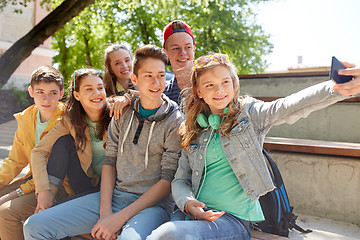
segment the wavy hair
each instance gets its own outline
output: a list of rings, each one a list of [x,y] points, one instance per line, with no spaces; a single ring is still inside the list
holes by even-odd
[[[198,114],[203,113],[207,118],[211,113],[210,108],[204,100],[198,96],[197,91],[199,84],[199,79],[207,70],[212,69],[218,66],[225,66],[229,70],[234,88],[234,97],[228,105],[229,110],[227,114],[221,114],[220,117],[222,120],[220,127],[218,131],[223,135],[230,136],[230,131],[232,127],[236,122],[237,117],[243,109],[246,103],[250,100],[249,96],[239,97],[240,86],[236,68],[230,60],[222,62],[211,60],[204,66],[193,68],[191,78],[190,89],[187,90],[186,97],[181,101],[182,109],[185,113],[186,118],[180,127],[180,135],[182,139],[182,148],[187,149],[193,141],[195,141],[200,135],[202,129],[196,120]],[[196,60],[197,61],[203,57],[201,57]]]
[[[116,94],[116,83],[117,81],[116,77],[111,68],[110,54],[116,51],[120,50],[124,50],[128,52],[132,60],[132,54],[130,50],[124,45],[117,44],[113,44],[111,45],[105,49],[104,60],[104,66],[105,70],[104,79],[105,88],[107,96],[112,96]],[[129,82],[131,82],[130,79]]]
[[[67,119],[69,119],[75,131],[75,139],[76,149],[84,150],[86,146],[86,137],[84,133],[88,125],[86,118],[87,115],[80,101],[76,100],[74,96],[74,91],[78,92],[82,79],[87,76],[92,75],[100,78],[103,80],[101,71],[94,69],[81,69],[75,71],[71,77],[72,77],[70,94],[68,96],[66,102],[66,109],[64,115]],[[96,125],[97,138],[102,139],[106,131],[111,119],[109,115],[110,110],[107,104],[105,103],[101,113],[100,118]],[[60,121],[65,121],[64,118]]]

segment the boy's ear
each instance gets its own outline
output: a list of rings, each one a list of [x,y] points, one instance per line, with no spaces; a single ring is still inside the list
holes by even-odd
[[[130,78],[133,84],[136,85],[137,85],[137,78],[135,74],[133,73],[131,73],[130,76]]]
[[[34,98],[33,93],[33,89],[30,85],[28,88],[29,95],[32,97],[30,98]]]
[[[64,93],[64,89],[63,88],[60,92],[59,100],[61,100],[63,97]]]

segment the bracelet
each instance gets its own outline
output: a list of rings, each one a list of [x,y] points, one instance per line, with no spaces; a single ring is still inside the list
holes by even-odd
[[[16,189],[17,196],[20,197],[24,195],[24,193],[22,189],[21,188],[17,188],[19,189]]]
[[[137,95],[138,97],[138,92],[134,90],[129,89],[127,92],[128,96],[129,94],[130,99],[134,99]]]
[[[130,104],[131,102],[131,98],[129,94],[127,93],[126,92],[123,96],[128,100],[129,100]]]

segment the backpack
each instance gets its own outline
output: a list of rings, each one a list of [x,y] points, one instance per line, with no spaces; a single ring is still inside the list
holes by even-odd
[[[276,164],[265,150],[263,150],[264,155],[268,162],[269,169],[273,179],[274,184],[276,188],[272,191],[260,197],[259,199],[264,216],[265,220],[254,225],[256,229],[257,228],[261,231],[282,236],[288,237],[289,233],[289,229],[295,229],[303,233],[308,233],[313,231],[310,229],[305,230],[296,224],[297,216],[292,212],[294,208],[290,205],[287,193],[279,170]]]

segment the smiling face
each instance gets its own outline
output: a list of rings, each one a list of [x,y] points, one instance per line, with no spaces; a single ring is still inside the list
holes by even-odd
[[[58,101],[63,97],[64,91],[65,90],[60,90],[60,89],[57,83],[53,82],[41,82],[37,83],[32,85],[34,86],[29,86],[28,90],[30,95],[34,100],[35,105],[37,106],[40,112],[40,117],[41,122],[45,122],[49,120],[56,109],[57,107]]]
[[[192,67],[192,61],[194,60],[195,48],[192,37],[187,33],[185,32],[176,32],[178,33],[174,33],[167,38],[164,51],[167,55],[170,61],[173,71],[179,70],[179,69]]]
[[[162,104],[162,100],[161,96],[165,88],[166,78],[165,68],[165,64],[162,60],[155,58],[148,58],[141,61],[141,64],[137,73],[137,76],[134,74],[131,75],[131,79],[134,85],[136,85],[139,91],[141,104],[144,109],[149,110],[157,108]]]
[[[228,67],[221,65],[209,69],[198,77],[198,84],[196,88],[197,93],[198,97],[203,99],[208,105],[210,109],[213,114],[221,114],[224,108],[227,107],[234,97],[234,87],[232,77]]]
[[[116,76],[118,82],[125,81],[130,79],[130,75],[132,71],[132,60],[130,55],[128,51],[124,49],[119,49],[109,54],[110,64],[111,69],[112,73]]]
[[[91,120],[94,121],[102,110],[106,101],[106,95],[102,79],[100,77],[93,75],[86,75],[80,79],[79,91],[74,91],[73,94],[76,100],[80,102],[86,113]]]

